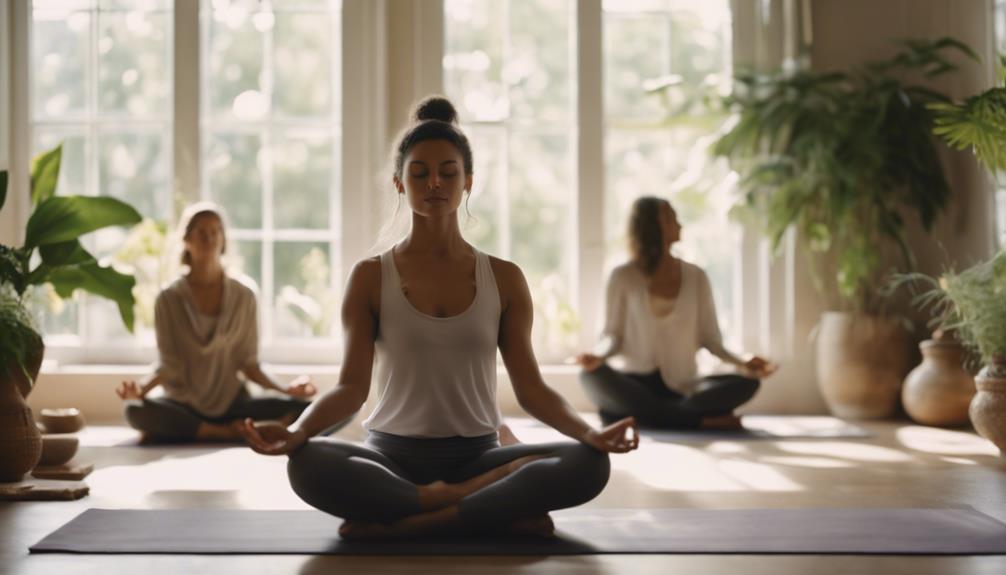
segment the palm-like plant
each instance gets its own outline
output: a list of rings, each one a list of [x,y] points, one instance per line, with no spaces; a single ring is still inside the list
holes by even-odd
[[[18,247],[0,245],[0,329],[0,378],[6,378],[14,368],[32,380],[26,368],[26,359],[40,345],[41,340],[26,309],[25,293],[29,286],[50,283],[60,297],[70,297],[78,288],[114,301],[127,328],[132,331],[134,318],[133,278],[102,264],[79,243],[81,236],[105,227],[132,225],[142,220],[140,214],[126,203],[110,197],[60,196],[55,195],[59,175],[62,147],[57,147],[40,155],[33,161],[30,186],[32,211],[27,224],[24,246]],[[0,171],[0,209],[5,204],[8,178],[6,171]]]
[[[731,124],[712,151],[729,159],[740,175],[745,200],[740,211],[755,215],[776,249],[789,228],[795,227],[807,252],[823,256],[816,262],[834,262],[836,286],[846,308],[871,313],[880,312],[882,276],[887,273],[887,250],[895,248],[901,269],[911,269],[915,262],[904,238],[904,212],[915,212],[927,230],[948,202],[950,192],[932,136],[933,119],[928,104],[949,101],[945,95],[901,79],[908,72],[932,78],[956,69],[949,57],[953,52],[976,58],[970,48],[950,38],[931,41],[907,41],[896,56],[845,72],[746,73],[738,76],[735,92],[724,101],[735,113]]]
[[[929,106],[935,113],[935,133],[943,137],[949,144],[957,149],[972,148],[979,161],[995,174],[1006,170],[1006,56],[1001,56],[999,69],[1001,85],[992,88],[969,98],[962,103],[934,103]]]

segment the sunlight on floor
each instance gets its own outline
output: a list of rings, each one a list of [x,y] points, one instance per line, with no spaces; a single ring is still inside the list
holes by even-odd
[[[860,443],[832,441],[815,441],[809,442],[792,441],[778,443],[778,448],[782,451],[796,454],[829,457],[857,462],[910,462],[916,460],[912,456],[890,448]]]
[[[942,455],[984,455],[998,456],[998,451],[992,443],[972,433],[932,427],[916,426],[906,426],[897,430],[895,436],[897,441],[906,448],[926,453]]]
[[[189,507],[196,505],[252,508],[259,509],[294,509],[307,507],[291,490],[286,478],[285,458],[271,458],[258,455],[243,447],[234,447],[186,456],[177,452],[163,459],[132,465],[114,465],[97,470],[87,479],[95,492],[114,493],[117,501],[127,505],[143,507]]]
[[[770,466],[724,455],[730,453],[742,453],[748,450],[742,446],[728,447],[729,442],[718,442],[716,453],[707,453],[706,448],[696,448],[650,441],[644,439],[640,450],[612,458],[612,469],[623,472],[649,487],[670,491],[721,492],[764,491],[800,491],[804,488]]]

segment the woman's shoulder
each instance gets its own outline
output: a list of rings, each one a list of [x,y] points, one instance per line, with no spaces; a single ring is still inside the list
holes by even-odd
[[[608,275],[609,282],[616,284],[626,284],[645,283],[645,276],[639,266],[631,260],[618,265],[612,269]]]
[[[681,259],[682,267],[682,271],[684,276],[693,278],[704,281],[708,281],[708,277],[704,269],[698,265]]]
[[[486,254],[491,268],[496,279],[497,283],[508,285],[522,280],[524,276],[522,271],[516,263],[502,258]]]
[[[259,289],[257,284],[253,278],[245,274],[226,275],[227,287],[232,293],[243,299],[256,299]]]
[[[179,277],[161,289],[156,298],[155,304],[163,304],[168,302],[183,301],[187,287],[184,277]]]

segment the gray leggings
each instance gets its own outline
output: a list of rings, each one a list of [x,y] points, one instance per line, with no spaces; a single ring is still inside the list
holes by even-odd
[[[584,444],[573,442],[500,446],[495,433],[481,437],[413,438],[372,431],[363,445],[325,438],[313,438],[289,459],[288,474],[293,489],[305,502],[325,512],[345,519],[369,522],[389,522],[422,512],[417,487],[438,480],[453,483],[465,481],[521,457],[545,453],[545,458],[530,462],[508,476],[464,498],[459,505],[460,519],[470,526],[496,525],[542,515],[550,511],[579,505],[592,499],[602,491],[608,481],[610,470],[608,455]]]
[[[659,372],[640,374],[618,372],[607,365],[603,365],[594,371],[581,373],[581,382],[588,396],[600,410],[601,418],[607,422],[629,416],[635,416],[639,424],[646,427],[692,429],[699,427],[703,418],[726,415],[753,398],[760,385],[759,380],[733,374],[713,375],[701,379],[696,386],[694,392],[686,396],[668,388],[661,379]]]
[[[146,399],[127,402],[125,406],[125,417],[130,426],[158,439],[176,441],[187,441],[195,438],[199,427],[203,422],[219,424],[250,417],[254,420],[270,420],[289,415],[299,416],[309,405],[309,401],[292,398],[252,398],[244,389],[229,407],[225,413],[218,417],[209,417],[180,402],[164,398]]]

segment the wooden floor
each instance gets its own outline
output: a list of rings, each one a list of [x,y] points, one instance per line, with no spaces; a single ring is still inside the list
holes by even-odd
[[[563,557],[474,557],[202,556],[28,555],[27,547],[87,508],[162,508],[207,507],[269,509],[306,509],[285,482],[284,459],[263,457],[237,446],[177,447],[135,447],[114,445],[131,436],[127,429],[91,427],[76,460],[95,463],[96,469],[87,479],[92,495],[77,502],[0,503],[0,573],[37,574],[88,573],[240,573],[559,573],[762,574],[899,573],[1006,574],[1006,556],[962,557],[707,555],[611,555]],[[678,507],[731,508],[854,507],[874,506],[925,507],[969,505],[1006,523],[1006,461],[992,445],[971,433],[914,426],[906,422],[861,423],[875,435],[869,439],[757,441],[705,441],[671,444],[644,439],[637,453],[613,457],[613,476],[604,493],[588,505],[613,508]],[[552,432],[517,421],[514,429],[523,441],[552,440]],[[357,424],[339,434],[352,440],[360,434]]]

